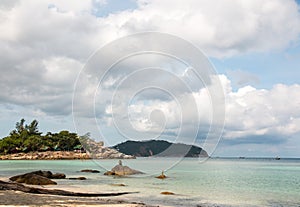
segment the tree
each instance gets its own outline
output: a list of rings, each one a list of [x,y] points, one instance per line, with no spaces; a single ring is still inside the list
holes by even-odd
[[[29,135],[40,135],[43,133],[39,132],[38,127],[38,122],[37,120],[33,120],[30,125],[26,125],[25,128],[28,132]]]
[[[23,118],[20,120],[21,121],[16,123],[16,127],[17,133],[21,134],[21,132],[26,128],[24,127],[25,119]]]
[[[49,132],[45,135],[42,135],[42,132],[39,132],[38,127],[38,120],[33,120],[29,125],[25,125],[25,121],[26,120],[22,119],[16,123],[16,129],[10,132],[10,135],[0,140],[0,154],[3,154],[19,152],[39,151],[48,150],[72,150],[76,149],[81,148],[81,144],[78,135],[65,130],[58,133],[53,133]]]

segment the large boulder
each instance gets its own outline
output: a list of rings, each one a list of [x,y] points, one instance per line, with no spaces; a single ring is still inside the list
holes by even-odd
[[[53,174],[52,173],[51,171],[44,171],[38,170],[40,171],[34,171],[29,173],[34,174],[44,177],[51,179]]]
[[[40,171],[34,171],[30,173],[38,175],[45,177],[45,178],[54,179],[65,179],[66,177],[66,175],[62,173],[56,173],[54,174],[50,171],[44,171],[38,170]]]
[[[143,172],[137,170],[131,169],[131,168],[127,166],[123,166],[121,161],[119,161],[119,164],[112,168],[111,171],[109,171],[103,174],[106,175],[115,175],[119,176],[130,175],[139,174],[143,174]]]
[[[26,173],[26,174],[14,176],[10,178],[11,181],[15,181],[15,182],[28,184],[33,185],[56,185],[57,183],[48,178],[44,177],[43,176],[32,173]]]

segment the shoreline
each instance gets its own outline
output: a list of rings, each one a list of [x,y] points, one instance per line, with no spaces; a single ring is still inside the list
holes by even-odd
[[[26,153],[22,152],[13,154],[1,155],[0,156],[0,160],[81,160],[100,159],[135,159],[135,157],[129,155],[125,155],[120,153],[115,153],[99,155],[97,154],[91,154],[87,152],[66,151],[46,151],[44,152],[32,152]]]
[[[65,207],[86,206],[117,207],[170,207],[172,206],[152,205],[146,204],[141,201],[135,201],[130,198],[122,197],[123,194],[110,196],[102,196],[98,195],[92,196],[79,196],[61,195],[38,193],[34,193],[30,191],[25,192],[15,189],[0,188],[0,206],[67,206]],[[58,186],[41,186],[35,185],[19,184],[28,187],[32,187],[37,189],[46,190],[54,190],[78,193],[86,194],[94,194],[90,192],[85,192],[80,190],[72,191],[75,189]],[[12,183],[16,183],[9,181],[9,178],[1,178],[2,181]],[[109,193],[101,193],[104,194],[111,194]]]
[[[7,190],[0,190],[0,206],[87,206],[118,207],[124,206],[125,207],[155,207],[150,205],[139,202],[130,201],[114,198],[92,197],[86,198],[88,197],[74,197],[62,196],[52,195],[38,194],[24,193],[19,191]]]

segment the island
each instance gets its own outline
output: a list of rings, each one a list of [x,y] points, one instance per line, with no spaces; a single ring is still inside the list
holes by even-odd
[[[180,143],[173,143],[163,140],[156,140],[138,141],[134,141],[128,140],[128,141],[118,144],[112,147],[122,153],[138,157],[147,157],[151,156],[164,157],[208,157],[208,155],[206,151],[200,147],[193,145],[184,144]]]

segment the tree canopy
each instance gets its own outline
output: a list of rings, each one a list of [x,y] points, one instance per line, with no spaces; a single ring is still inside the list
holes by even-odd
[[[68,151],[76,149],[83,149],[79,139],[79,136],[75,133],[70,132],[65,130],[58,133],[54,133],[50,132],[46,133],[46,135],[42,135],[38,128],[38,120],[33,120],[29,125],[25,124],[26,120],[22,119],[16,123],[15,129],[11,131],[9,136],[5,137],[0,140],[0,154],[8,154],[20,152],[45,151],[51,151],[68,150]]]

